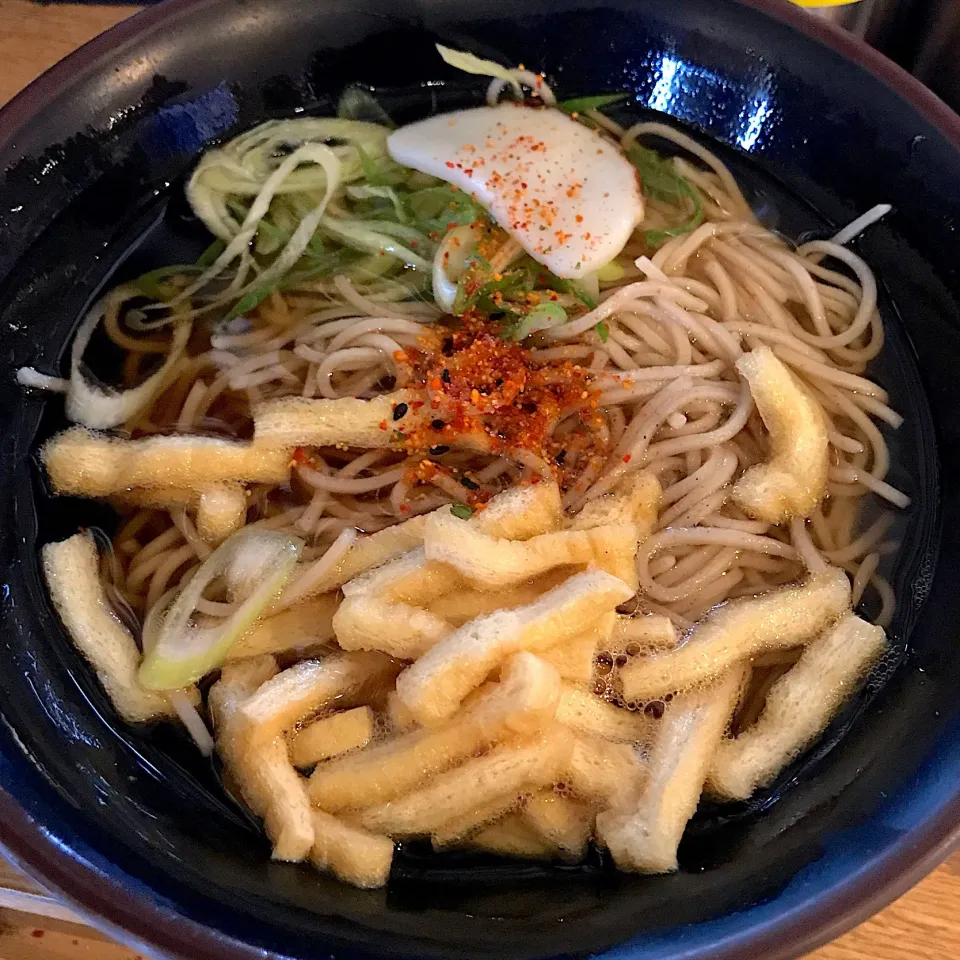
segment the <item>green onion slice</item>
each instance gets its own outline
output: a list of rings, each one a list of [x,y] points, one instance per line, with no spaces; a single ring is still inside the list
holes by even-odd
[[[293,571],[303,547],[303,540],[271,531],[240,531],[229,538],[212,553],[168,606],[159,604],[144,623],[143,642],[145,655],[139,670],[140,681],[145,688],[155,690],[175,690],[193,683],[222,665],[232,644],[249,629],[271,601],[282,591]],[[252,585],[250,592],[227,617],[217,620],[198,616],[197,608],[205,590],[212,582],[239,567],[244,569],[243,580]]]

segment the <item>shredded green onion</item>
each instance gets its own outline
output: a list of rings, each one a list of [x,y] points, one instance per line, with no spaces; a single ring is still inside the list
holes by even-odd
[[[196,261],[196,266],[203,268],[210,266],[219,256],[225,248],[225,243],[222,239],[217,238],[208,246]]]
[[[567,322],[567,312],[558,304],[554,302],[548,302],[537,305],[516,325],[509,335],[509,339],[516,341],[521,341],[527,337],[541,330]]]
[[[612,261],[599,268],[596,272],[597,279],[602,282],[615,282],[623,278],[625,271],[623,266],[615,261]]]
[[[644,192],[661,201],[684,210],[693,208],[684,221],[678,225],[667,229],[645,232],[645,242],[652,247],[659,247],[669,239],[691,231],[703,222],[703,209],[699,195],[687,180],[675,171],[672,163],[652,150],[636,144],[626,150],[626,155],[638,170]]]
[[[175,297],[178,291],[165,282],[177,276],[183,276],[202,273],[202,267],[195,265],[186,265],[182,264],[159,268],[144,274],[132,281],[132,286],[143,295],[156,302],[165,302]]]
[[[370,91],[358,86],[353,86],[345,89],[341,95],[337,109],[337,116],[344,119],[369,122],[380,124],[392,130],[396,126],[390,117]]]
[[[556,107],[568,113],[579,113],[589,110],[597,110],[625,99],[629,95],[625,93],[610,94],[580,97],[557,102]]]

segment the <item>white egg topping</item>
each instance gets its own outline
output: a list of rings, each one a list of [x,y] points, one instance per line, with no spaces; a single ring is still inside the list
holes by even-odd
[[[435,116],[396,130],[388,137],[388,151],[396,162],[438,177],[470,193],[531,256],[561,278],[578,278],[591,273],[611,261],[623,248],[635,227],[643,219],[643,205],[637,172],[619,149],[590,129],[556,109],[526,107],[513,102]]]

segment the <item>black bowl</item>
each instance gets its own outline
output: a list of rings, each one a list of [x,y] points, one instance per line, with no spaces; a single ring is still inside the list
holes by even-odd
[[[178,958],[403,956],[527,958],[597,953],[626,958],[788,958],[803,953],[876,911],[935,865],[960,837],[960,739],[958,735],[960,515],[960,308],[956,299],[960,213],[960,121],[922,87],[875,53],[785,5],[759,2],[619,0],[427,0],[172,0],[121,25],[53,69],[0,112],[0,423],[0,492],[4,670],[0,674],[0,838],[16,861],[114,935]],[[219,790],[211,771],[174,730],[132,730],[117,719],[93,677],[66,641],[38,577],[38,544],[99,519],[90,506],[49,498],[33,457],[37,441],[60,424],[59,402],[18,390],[12,372],[23,363],[56,373],[78,314],[109,276],[172,256],[171,245],[199,242],[179,194],[181,179],[204,144],[269,116],[330,110],[345,83],[376,85],[400,113],[477,98],[480,87],[440,65],[431,44],[437,40],[544,69],[562,94],[629,89],[639,108],[656,108],[719,143],[771,223],[792,234],[828,231],[877,202],[892,201],[896,211],[858,244],[880,275],[891,345],[875,374],[890,386],[910,422],[897,441],[901,477],[915,497],[894,575],[901,602],[892,632],[896,655],[817,746],[761,797],[733,809],[701,809],[681,847],[682,872],[662,879],[618,875],[600,860],[576,869],[425,855],[415,847],[404,850],[386,891],[358,892],[304,867],[271,864],[265,841]]]

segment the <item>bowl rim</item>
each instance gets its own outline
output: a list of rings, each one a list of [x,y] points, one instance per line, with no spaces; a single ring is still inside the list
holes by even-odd
[[[185,917],[132,878],[126,883],[84,858],[80,852],[63,844],[45,828],[31,803],[30,810],[0,788],[0,852],[26,874],[67,903],[91,925],[136,950],[177,960],[283,960],[283,956],[243,942]],[[960,784],[935,812],[873,857],[867,866],[790,912],[745,927],[707,947],[700,960],[739,960],[746,955],[761,955],[767,960],[792,960],[842,935],[891,903],[939,865],[960,843]],[[137,12],[84,44],[28,84],[0,109],[0,151],[14,147],[17,136],[39,112],[54,104],[66,89],[102,67],[102,63],[118,59],[153,29],[204,7],[216,7],[224,0],[166,0]],[[960,153],[960,116],[917,79],[864,42],[829,21],[811,15],[786,0],[736,0],[740,3],[787,25],[852,62],[899,95]]]

